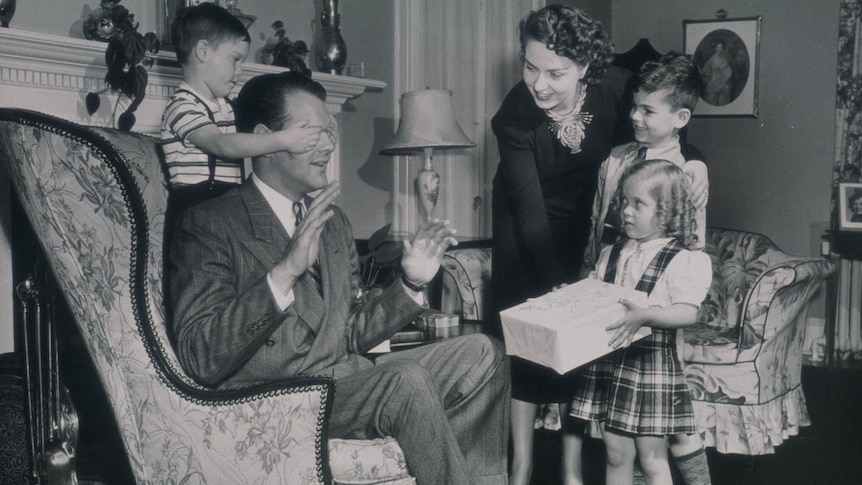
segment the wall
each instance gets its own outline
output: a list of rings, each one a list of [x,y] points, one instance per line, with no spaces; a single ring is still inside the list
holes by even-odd
[[[258,51],[274,32],[271,26],[275,20],[283,20],[287,35],[292,40],[304,40],[310,46],[313,39],[314,31],[319,23],[320,4],[311,0],[290,2],[289,12],[284,3],[257,0],[243,0],[238,3],[238,7],[245,14],[256,16],[257,20],[248,28],[253,42],[248,62],[259,62]],[[18,2],[16,13],[9,26],[19,29],[78,38],[83,38],[82,26],[89,13],[99,7],[99,2],[91,0],[83,3],[61,2],[54,0],[27,0]],[[157,32],[161,38],[165,34],[164,11],[164,1],[142,0],[125,0],[121,3],[132,13],[139,24],[139,32]],[[44,15],[49,10],[53,15]]]
[[[351,221],[356,237],[367,238],[378,228],[392,221],[393,213],[393,167],[395,157],[378,154],[385,144],[389,142],[397,127],[397,122],[394,118],[395,107],[399,101],[400,93],[393,92],[394,68],[394,45],[395,3],[391,0],[364,0],[360,1],[342,1],[339,5],[342,15],[342,35],[347,46],[347,63],[365,62],[365,77],[385,81],[388,86],[384,90],[367,92],[357,98],[350,100],[344,107],[341,115],[344,128],[341,133],[342,157],[341,182],[342,186],[341,205],[346,211]]]
[[[670,0],[613,0],[614,39],[618,46],[631,46],[641,37],[649,38],[654,47],[661,52],[683,49],[683,19],[711,19],[719,8],[727,9],[729,18],[762,16],[759,74],[759,118],[694,118],[690,125],[689,141],[704,153],[710,165],[710,195],[708,219],[710,225],[758,232],[768,235],[780,247],[793,255],[820,255],[820,237],[828,227],[831,177],[835,139],[835,107],[839,0],[786,0],[781,2],[741,0],[702,1]],[[822,317],[825,313],[825,291],[811,305],[810,315]]]
[[[99,1],[91,0],[84,2],[60,2],[53,0],[27,0],[17,2],[16,14],[10,23],[10,27],[29,31],[83,38],[82,28],[83,20],[94,10],[99,8]],[[157,31],[160,27],[159,20],[162,11],[159,7],[163,2],[148,0],[126,0],[121,3],[134,15],[139,25],[139,32]],[[50,15],[45,14],[50,11]]]
[[[682,23],[684,19],[709,19],[720,8],[726,8],[730,18],[762,15],[760,54],[759,118],[695,118],[691,123],[689,141],[704,153],[710,165],[711,192],[708,214],[710,224],[760,232],[769,236],[784,250],[797,255],[819,255],[819,237],[827,226],[829,215],[831,173],[834,145],[838,18],[838,0],[788,0],[780,2],[736,0],[690,2],[685,0],[614,0],[614,37],[617,45],[628,46],[645,36],[660,52],[683,49]]]
[[[613,1],[599,0],[568,0],[557,2],[547,2],[550,3],[559,3],[568,5],[582,10],[595,20],[601,23],[605,31],[612,35],[613,33]]]

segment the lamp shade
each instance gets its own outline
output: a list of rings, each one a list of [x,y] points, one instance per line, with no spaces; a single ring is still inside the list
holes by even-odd
[[[384,147],[382,154],[395,154],[414,151],[426,148],[464,148],[477,146],[464,134],[455,117],[452,99],[452,91],[440,89],[425,89],[425,90],[403,93],[400,100],[402,117],[398,129],[391,142]]]

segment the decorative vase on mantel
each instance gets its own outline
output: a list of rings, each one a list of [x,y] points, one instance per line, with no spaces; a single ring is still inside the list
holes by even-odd
[[[317,50],[317,60],[318,68],[323,72],[327,72],[333,74],[341,74],[346,62],[347,55],[347,51],[345,43],[340,31],[341,16],[338,12],[338,0],[322,0],[323,6],[323,10],[321,14],[322,36],[321,42]]]
[[[16,0],[0,0],[0,26],[9,28],[9,24],[15,13],[16,7]]]

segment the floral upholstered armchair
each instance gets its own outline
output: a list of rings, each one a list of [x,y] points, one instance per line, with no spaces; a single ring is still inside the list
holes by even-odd
[[[700,310],[697,325],[685,329],[684,358],[686,379],[693,402],[697,424],[707,446],[715,447],[719,452],[752,455],[769,454],[788,437],[797,434],[799,427],[810,424],[801,382],[802,349],[808,305],[812,297],[834,270],[834,263],[821,258],[792,256],[780,250],[769,238],[756,233],[710,228],[707,233],[706,250],[713,262],[713,284]]]
[[[0,170],[7,171],[85,342],[109,401],[135,478],[139,483],[236,484],[284,483],[309,484],[412,484],[399,444],[392,438],[376,440],[336,440],[327,438],[328,421],[336,386],[330,378],[298,378],[242,390],[216,391],[198,386],[181,369],[168,341],[162,291],[162,244],[166,191],[157,139],[110,129],[85,127],[39,113],[16,109],[0,109]]]
[[[834,270],[834,263],[821,258],[792,256],[778,249],[772,241],[761,234],[709,227],[705,251],[710,255],[713,265],[713,281],[709,293],[700,310],[697,324],[684,330],[685,344],[683,354],[686,378],[693,404],[697,426],[707,446],[715,447],[719,452],[752,455],[773,453],[786,437],[798,434],[799,427],[810,424],[801,383],[802,349],[808,305],[812,297]],[[447,252],[444,258],[443,307],[449,313],[461,314],[463,318],[488,319],[477,310],[489,297],[490,249],[455,249]],[[559,417],[555,404],[540,409],[536,427],[559,430]]]

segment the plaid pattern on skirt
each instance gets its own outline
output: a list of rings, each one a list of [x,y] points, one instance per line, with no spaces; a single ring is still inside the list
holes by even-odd
[[[695,432],[693,412],[679,357],[676,351],[676,329],[653,329],[651,335],[596,361],[589,366],[584,374],[585,384],[578,387],[571,409],[571,415],[583,419],[604,422],[607,428],[637,435],[664,435]],[[678,241],[672,240],[653,258],[635,289],[650,293],[671,260],[683,247]],[[622,241],[611,250],[604,281],[614,282]]]

